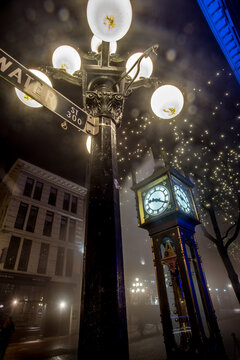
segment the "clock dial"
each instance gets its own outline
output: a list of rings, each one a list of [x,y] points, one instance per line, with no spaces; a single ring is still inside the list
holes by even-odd
[[[174,185],[174,189],[178,205],[181,210],[187,213],[190,213],[191,209],[191,207],[189,199],[186,192],[178,185]]]
[[[156,185],[151,188],[146,194],[144,200],[144,208],[147,213],[152,216],[161,214],[167,207],[169,203],[170,196],[168,191],[166,187],[162,185]]]

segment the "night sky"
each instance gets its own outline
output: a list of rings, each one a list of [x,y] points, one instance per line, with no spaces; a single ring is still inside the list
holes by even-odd
[[[136,0],[131,2],[133,7],[133,21],[130,29],[126,36],[118,42],[118,53],[127,59],[131,53],[144,50],[154,44],[159,44],[158,56],[155,60],[153,75],[161,79],[162,83],[169,83],[177,86],[183,91],[185,102],[184,110],[172,123],[155,118],[150,107],[150,99],[153,89],[137,89],[127,100],[121,128],[118,131],[119,175],[123,180],[131,168],[139,163],[151,146],[159,153],[159,137],[172,149],[176,146],[173,136],[176,127],[181,130],[185,125],[183,121],[186,117],[189,122],[202,126],[210,122],[214,132],[218,126],[212,115],[213,109],[222,99],[226,100],[225,93],[230,91],[230,103],[225,103],[218,115],[225,122],[225,112],[233,106],[235,93],[240,89],[233,75],[229,75],[231,71],[196,1],[160,1],[155,0],[145,1]],[[16,157],[21,157],[40,166],[84,185],[85,171],[88,155],[85,148],[86,135],[69,126],[67,132],[61,129],[61,119],[44,109],[29,109],[16,98],[13,87],[1,80],[0,96],[1,108],[1,126],[0,131],[2,164],[8,168]],[[82,54],[89,51],[91,34],[86,18],[86,0],[62,1],[51,0],[39,1],[2,1],[0,17],[1,27],[1,48],[28,68],[37,68],[51,64],[51,54],[56,47],[62,44],[68,44],[77,47]],[[81,107],[81,92],[78,87],[55,80],[53,86]]]
[[[180,88],[183,92],[185,104],[182,113],[172,121],[160,120],[153,115],[150,106],[150,100],[153,89],[138,89],[127,99],[122,124],[117,133],[119,169],[121,187],[122,220],[125,257],[125,263],[129,271],[148,271],[153,272],[151,248],[147,233],[143,230],[137,228],[137,224],[134,195],[131,189],[130,172],[132,168],[137,169],[138,180],[143,179],[153,171],[152,148],[156,157],[160,157],[162,147],[166,153],[173,154],[185,141],[191,141],[196,150],[200,145],[202,134],[207,130],[215,139],[228,130],[228,124],[234,123],[235,135],[240,131],[239,85],[236,80],[196,1],[182,0],[132,0],[133,20],[129,32],[118,44],[118,52],[121,57],[128,58],[131,53],[145,50],[152,45],[159,44],[158,56],[155,60],[153,75],[161,79],[163,84],[169,83]],[[85,177],[88,159],[88,155],[85,144],[87,136],[69,125],[67,131],[62,130],[59,118],[46,109],[33,109],[25,107],[16,97],[13,88],[0,78],[1,125],[0,130],[0,164],[2,172],[7,170],[18,157],[85,186]],[[2,1],[0,14],[1,38],[1,48],[28,68],[38,68],[45,65],[51,65],[51,54],[56,47],[62,44],[67,44],[78,48],[80,53],[87,53],[90,49],[91,33],[86,20],[86,0],[37,0],[33,1],[21,0]],[[77,87],[54,80],[52,86],[81,107],[81,92]],[[207,262],[215,249],[206,250],[208,246],[206,242],[202,247],[204,252],[206,268],[211,275],[215,267],[221,268],[220,259],[213,263]],[[239,12],[239,1],[228,1]],[[196,163],[202,163],[197,158]]]

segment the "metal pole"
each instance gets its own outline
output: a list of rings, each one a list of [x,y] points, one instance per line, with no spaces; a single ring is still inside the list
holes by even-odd
[[[93,138],[92,150],[90,164],[88,204],[86,223],[86,232],[84,258],[81,315],[80,322],[79,359],[90,359],[97,356],[106,360],[119,359],[128,360],[128,343],[124,281],[121,229],[120,222],[119,189],[117,178],[116,145],[116,126],[110,117],[100,116],[99,123],[99,134]]]

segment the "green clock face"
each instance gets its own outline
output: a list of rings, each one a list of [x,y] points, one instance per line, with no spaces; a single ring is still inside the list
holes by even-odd
[[[176,198],[180,209],[186,213],[190,213],[191,209],[191,207],[189,199],[187,193],[178,185],[174,185],[174,189]]]
[[[161,214],[168,206],[170,197],[168,189],[165,186],[161,185],[156,185],[151,188],[148,191],[145,196],[144,201],[144,208],[145,210],[148,214],[153,216]]]

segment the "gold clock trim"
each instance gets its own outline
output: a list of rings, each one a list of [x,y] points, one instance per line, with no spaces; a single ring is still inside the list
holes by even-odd
[[[146,185],[142,188],[137,191],[137,194],[139,206],[140,223],[141,225],[144,224],[146,222],[146,218],[144,215],[144,208],[143,203],[142,194],[148,190],[152,187],[159,184],[160,183],[164,182],[163,181],[168,179],[168,175],[167,174],[160,178],[159,178],[152,182]],[[165,186],[168,184],[166,183],[163,185]],[[169,202],[171,199],[171,194],[170,197]],[[161,214],[163,214],[162,212]]]

